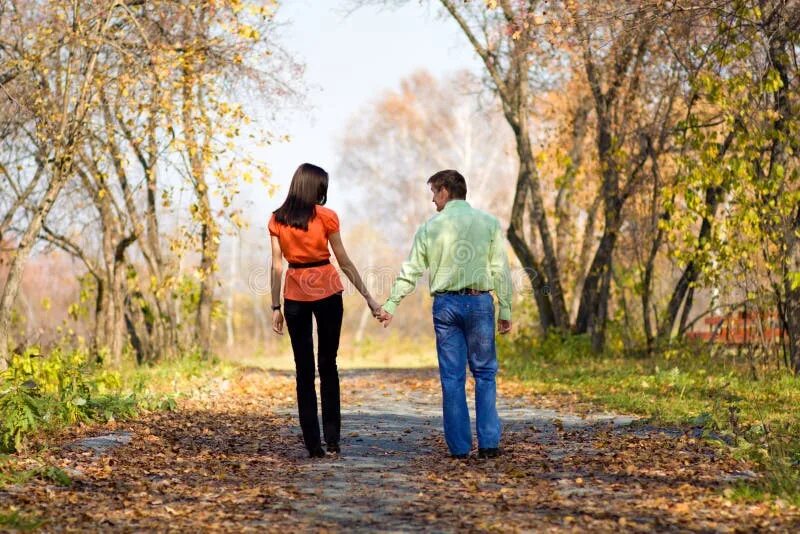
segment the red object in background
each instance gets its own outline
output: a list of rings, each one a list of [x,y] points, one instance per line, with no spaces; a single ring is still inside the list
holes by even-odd
[[[709,329],[687,332],[687,338],[705,341],[711,341],[728,345],[742,345],[754,342],[769,342],[778,341],[782,337],[786,337],[786,333],[782,329],[779,317],[776,312],[766,313],[761,313],[746,311],[739,311],[723,316],[714,316],[705,318],[703,322]]]

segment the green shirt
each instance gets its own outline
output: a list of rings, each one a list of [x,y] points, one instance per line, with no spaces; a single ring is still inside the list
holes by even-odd
[[[499,221],[491,215],[473,208],[464,200],[449,200],[442,211],[425,223],[417,230],[411,251],[393,285],[391,294],[383,308],[390,314],[394,314],[401,300],[413,291],[419,278],[426,268],[430,269],[430,294],[442,291],[452,291],[468,288],[483,290],[494,290],[499,302],[499,319],[511,320],[512,284],[505,247],[505,240]]]

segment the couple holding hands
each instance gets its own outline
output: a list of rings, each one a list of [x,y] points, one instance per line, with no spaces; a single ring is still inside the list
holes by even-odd
[[[512,286],[502,229],[496,218],[469,205],[466,200],[467,188],[464,177],[455,170],[441,170],[428,179],[437,214],[418,228],[410,252],[394,282],[388,300],[381,306],[370,294],[343,246],[337,214],[326,205],[329,174],[319,167],[305,162],[295,171],[286,200],[273,214],[268,224],[272,250],[271,287],[274,332],[282,334],[285,320],[295,359],[299,418],[305,445],[311,457],[325,457],[318,420],[312,318],[316,319],[322,415],[322,432],[328,453],[339,453],[341,423],[339,381],[336,361],[343,316],[342,283],[337,269],[330,262],[329,244],[343,273],[366,300],[373,314],[387,328],[401,300],[413,291],[420,276],[429,269],[430,292],[433,296],[433,321],[443,397],[443,418],[446,443],[453,458],[467,458],[472,447],[472,433],[465,391],[467,364],[475,379],[476,425],[479,457],[490,458],[500,454],[501,423],[496,408],[496,374],[498,367],[495,344],[495,308],[492,291],[498,296],[497,331],[502,334],[510,332]],[[280,307],[284,256],[289,263]]]

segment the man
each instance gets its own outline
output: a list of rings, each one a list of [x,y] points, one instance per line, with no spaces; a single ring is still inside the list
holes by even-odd
[[[511,281],[501,226],[495,217],[471,207],[466,200],[467,187],[464,177],[455,170],[443,170],[428,179],[438,214],[422,225],[416,233],[411,251],[393,285],[390,297],[376,316],[386,327],[390,324],[399,302],[414,290],[417,281],[426,268],[430,270],[430,292],[434,296],[433,318],[443,397],[443,414],[445,439],[453,458],[466,458],[472,447],[472,435],[465,391],[467,362],[475,380],[476,424],[480,458],[490,458],[500,455],[501,424],[496,407],[496,374],[498,366],[495,343],[493,290],[497,295],[499,306],[498,330],[502,335],[511,331]]]

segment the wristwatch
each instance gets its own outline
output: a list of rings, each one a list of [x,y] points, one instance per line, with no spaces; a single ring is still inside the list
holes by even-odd
[[[279,304],[277,305],[272,305],[271,307],[273,311],[279,311],[281,309],[281,305]]]

